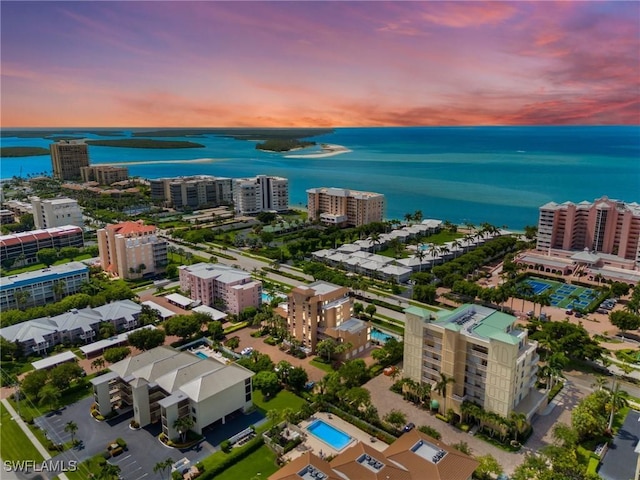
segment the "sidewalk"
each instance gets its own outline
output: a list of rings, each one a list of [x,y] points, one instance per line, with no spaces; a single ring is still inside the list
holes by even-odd
[[[47,450],[39,441],[31,431],[6,398],[0,400],[7,409],[11,415],[13,419],[19,426],[24,433],[38,451],[43,457],[45,461],[51,459],[52,457]],[[68,477],[64,473],[60,473],[58,477],[62,480],[68,480]]]

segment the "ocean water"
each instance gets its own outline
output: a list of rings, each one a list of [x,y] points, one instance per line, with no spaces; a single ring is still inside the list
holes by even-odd
[[[290,179],[290,204],[305,205],[307,188],[330,186],[381,192],[387,199],[386,218],[402,218],[405,213],[422,210],[424,218],[438,218],[456,223],[487,222],[517,230],[537,222],[538,207],[549,201],[591,201],[602,196],[633,202],[640,202],[640,126],[612,126],[608,127],[437,127],[336,128],[333,133],[311,138],[317,142],[336,144],[348,148],[350,152],[323,158],[287,158],[287,154],[263,152],[255,149],[255,143],[211,135],[185,139],[204,144],[205,148],[158,150],[90,146],[91,163],[160,162],[164,163],[127,165],[131,174],[148,178],[200,174],[234,177],[254,176],[258,174],[279,175]],[[0,165],[0,178],[51,171],[50,157],[3,158]],[[48,146],[50,140],[3,137],[2,146]],[[189,160],[202,158],[214,159],[211,163],[165,163],[175,160]],[[86,138],[100,138],[87,133]]]

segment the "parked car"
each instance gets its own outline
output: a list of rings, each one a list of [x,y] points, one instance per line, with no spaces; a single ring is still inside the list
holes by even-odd
[[[575,313],[575,317],[577,318],[581,318],[585,316],[584,315],[582,312],[578,311]]]
[[[408,432],[414,428],[415,428],[415,424],[411,422],[405,425],[403,429],[404,432]]]
[[[573,315],[574,312],[572,308],[568,308],[565,312],[565,314],[569,315]]]

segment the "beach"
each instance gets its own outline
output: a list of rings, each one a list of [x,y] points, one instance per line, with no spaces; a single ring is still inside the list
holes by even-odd
[[[352,152],[353,151],[341,145],[329,144],[322,144],[322,149],[320,153],[299,154],[289,155],[285,155],[285,158],[323,158],[330,157],[346,153]]]

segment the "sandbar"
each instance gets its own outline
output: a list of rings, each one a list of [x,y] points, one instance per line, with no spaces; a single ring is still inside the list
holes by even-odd
[[[285,155],[285,158],[322,158],[329,157],[346,153],[352,152],[353,151],[341,145],[329,144],[321,144],[322,151],[318,153],[301,154],[289,155]]]
[[[128,165],[142,165],[165,164],[189,164],[193,163],[197,164],[212,163],[223,159],[203,158],[202,159],[182,160],[168,160],[146,161],[130,161],[126,162],[104,163],[96,163],[95,165],[115,166]]]

